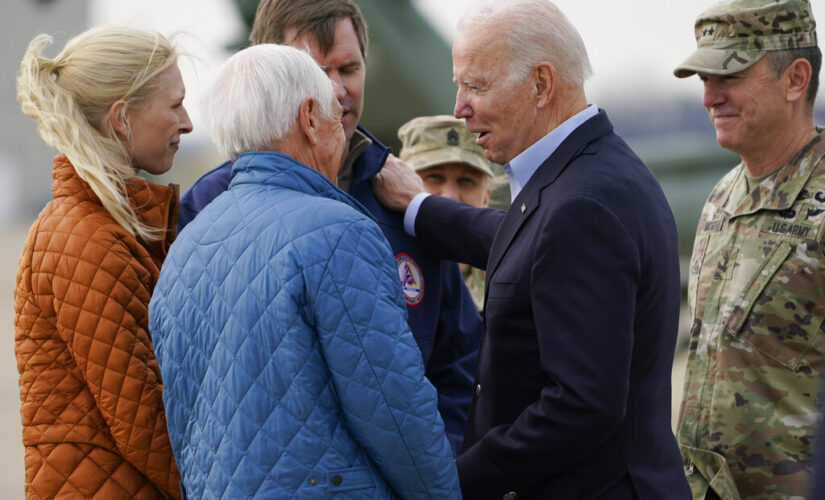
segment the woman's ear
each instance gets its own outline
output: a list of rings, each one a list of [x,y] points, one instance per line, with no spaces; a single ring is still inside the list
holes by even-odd
[[[107,115],[107,119],[113,130],[117,133],[119,137],[124,138],[128,140],[131,139],[131,132],[128,120],[126,114],[127,103],[123,100],[118,100],[111,106]]]

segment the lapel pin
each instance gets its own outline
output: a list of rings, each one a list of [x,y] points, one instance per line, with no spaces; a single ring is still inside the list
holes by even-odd
[[[526,205],[524,204],[522,204],[520,208],[521,208],[521,211],[523,214],[526,210]]]

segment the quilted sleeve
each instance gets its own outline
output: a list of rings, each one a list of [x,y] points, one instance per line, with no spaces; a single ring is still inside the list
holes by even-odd
[[[314,303],[320,341],[349,430],[367,452],[383,476],[400,497],[412,499],[445,499],[460,498],[457,472],[441,418],[438,413],[436,391],[425,378],[422,358],[406,322],[406,312],[398,284],[398,277],[389,247],[375,223],[364,220],[352,224],[342,234],[323,274]]]
[[[66,343],[89,388],[121,454],[162,492],[172,498],[181,498],[178,484],[180,479],[169,441],[161,395],[162,383],[147,327],[149,301],[154,278],[131,254],[127,245],[116,236],[102,229],[87,239],[81,252],[76,256],[62,255],[53,279],[58,333]]]

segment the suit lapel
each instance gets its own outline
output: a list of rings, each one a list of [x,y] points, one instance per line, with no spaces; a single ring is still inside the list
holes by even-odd
[[[542,164],[528,181],[510,206],[492,242],[486,277],[485,290],[489,288],[489,282],[496,270],[507,250],[523,225],[539,206],[541,191],[556,180],[573,159],[580,155],[591,142],[607,134],[612,132],[613,128],[604,111],[600,110],[598,114],[574,130]]]

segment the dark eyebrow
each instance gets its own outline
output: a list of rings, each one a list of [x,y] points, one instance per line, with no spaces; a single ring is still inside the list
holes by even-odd
[[[348,69],[359,68],[363,65],[360,61],[352,60],[354,61],[349,61],[333,67],[337,69]],[[319,67],[325,72],[329,71],[333,66],[331,65],[320,65],[319,63]]]

